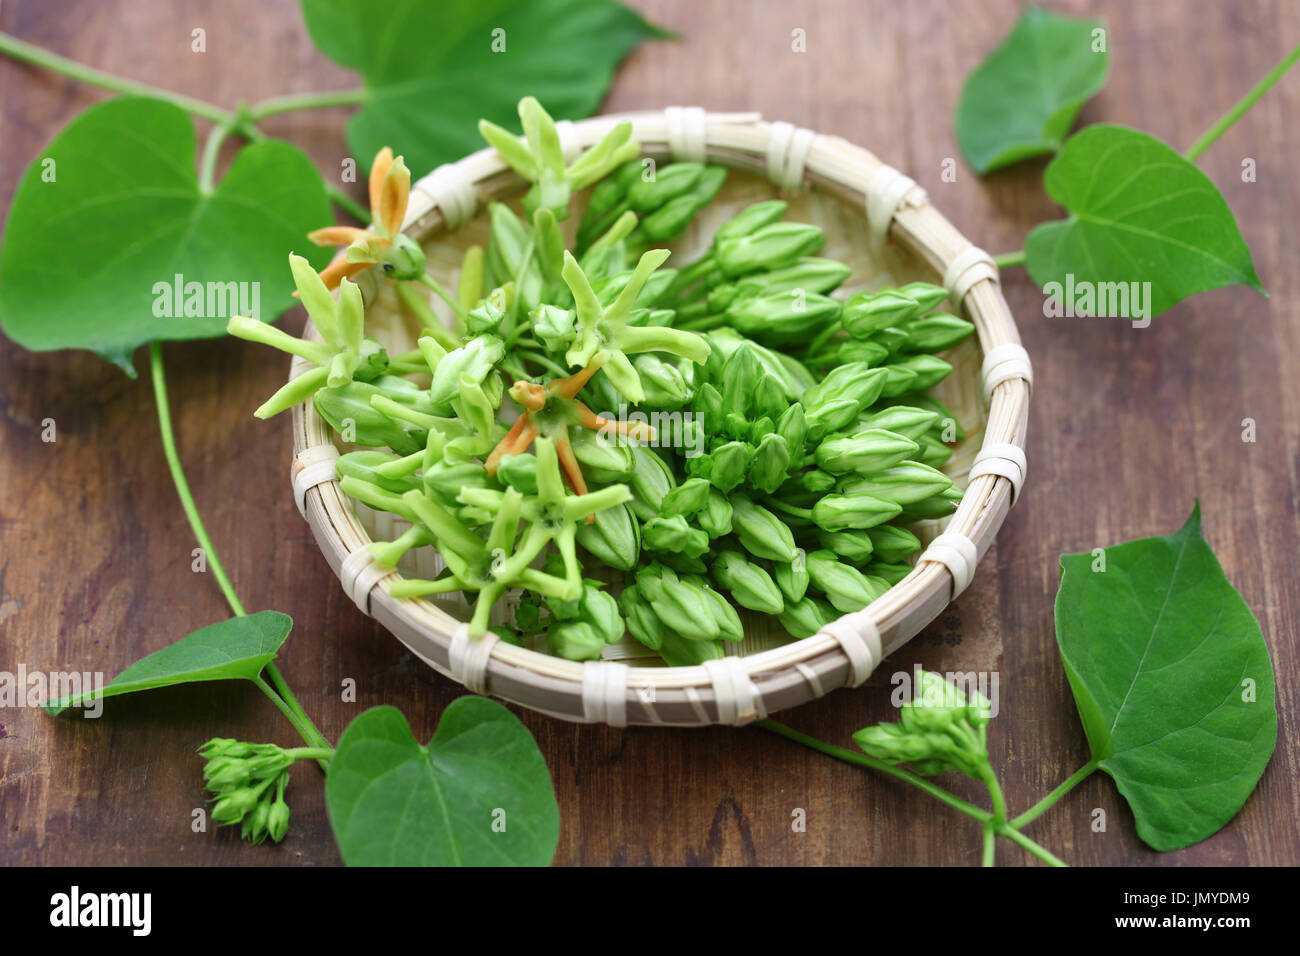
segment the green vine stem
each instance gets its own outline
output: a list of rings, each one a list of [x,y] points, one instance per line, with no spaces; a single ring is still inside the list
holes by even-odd
[[[1009,824],[1004,824],[996,831],[1001,835],[1009,839],[1033,855],[1055,867],[1069,867],[1066,863]]]
[[[880,772],[912,784],[943,803],[983,823],[991,823],[994,815],[967,802],[920,776],[871,757],[825,742],[770,719],[756,721],[755,726],[840,760]]]
[[[250,107],[248,111],[251,119],[255,122],[271,116],[294,111],[363,104],[370,96],[369,91],[363,88],[347,90],[287,95],[265,99]]]
[[[992,822],[985,822],[983,829],[983,849],[982,866],[987,867],[993,867],[995,864],[996,850],[996,840],[997,832]]]
[[[1228,129],[1264,95],[1300,58],[1300,46],[1297,46],[1248,92],[1183,154],[1187,160],[1194,162]]]
[[[150,366],[158,416],[160,434],[167,463],[179,498],[192,530],[203,551],[205,559],[232,611],[237,616],[245,616],[246,612],[231,583],[201,519],[177,452],[168,399],[160,343],[154,341],[150,346]],[[275,690],[259,677],[256,683],[281,710],[307,743],[319,747],[329,748],[328,742],[310,719],[273,663],[268,663],[264,671]]]
[[[998,255],[993,257],[993,261],[999,270],[1025,265],[1026,255],[1024,249],[1014,252]]]
[[[1090,761],[1031,808],[1010,821],[1010,826],[1019,829],[1030,823],[1058,801],[1099,768],[1097,761]]]

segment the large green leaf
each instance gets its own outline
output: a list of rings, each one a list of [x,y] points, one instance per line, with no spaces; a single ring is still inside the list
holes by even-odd
[[[664,35],[631,10],[608,0],[417,0],[301,0],[304,16],[313,41],[329,58],[364,75],[368,98],[349,123],[348,140],[359,161],[368,165],[377,151],[386,144],[402,155],[416,176],[485,146],[476,129],[480,117],[518,130],[517,103],[524,95],[535,95],[556,119],[590,116],[604,97],[616,65],[645,38]]]
[[[1158,851],[1186,847],[1215,833],[1237,813],[1255,786],[1273,751],[1277,728],[1273,670],[1259,626],[1201,534],[1199,505],[1180,531],[1170,536],[1141,539],[1105,549],[1104,555],[1076,554],[1061,556],[1062,575],[1056,603],[1057,641],[1094,759],[1112,777],[1135,814],[1139,836]]]
[[[252,305],[255,282],[261,318],[270,320],[293,304],[293,285],[286,258],[296,250],[321,267],[331,254],[308,243],[304,233],[331,222],[330,208],[320,175],[298,148],[272,140],[241,149],[224,180],[209,194],[200,189],[195,167],[195,130],[189,117],[176,106],[152,99],[123,98],[96,105],[76,118],[29,167],[16,192],[0,252],[0,320],[7,335],[31,350],[78,348],[93,350],[131,373],[130,356],[137,346],[152,341],[222,336],[230,314],[237,314],[239,302],[207,300],[208,283],[225,298],[229,283],[246,283],[244,300]],[[176,275],[203,286],[203,315],[174,315],[186,305],[173,296]]]
[[[531,734],[503,705],[489,699],[473,696],[456,699],[444,712],[435,735],[426,747],[418,744],[404,716],[392,706],[373,707],[356,718],[344,732],[328,768],[326,796],[329,815],[343,859],[348,865],[547,865],[558,844],[559,814],[549,770]]]
[[[196,630],[175,643],[137,661],[106,685],[98,696],[104,698],[178,684],[237,679],[254,680],[275,657],[278,650],[287,638],[293,622],[288,616],[274,611],[263,611],[252,615],[236,617]],[[91,694],[84,693],[51,702],[44,708],[53,715],[69,707],[82,705]]]
[[[1049,195],[1071,212],[1070,219],[1038,225],[1026,240],[1027,267],[1033,279],[1045,288],[1050,282],[1077,289],[1083,281],[1095,290],[1105,283],[1139,284],[1150,282],[1149,315],[1126,314],[1127,318],[1143,318],[1165,311],[1184,298],[1214,288],[1242,283],[1266,294],[1255,271],[1251,254],[1221,193],[1203,173],[1167,145],[1145,133],[1122,126],[1096,124],[1075,134],[1046,169],[1045,184]]]
[[[1066,18],[1032,7],[1025,11],[1007,38],[967,78],[956,113],[957,141],[968,162],[981,174],[1036,155],[1057,152],[1081,106],[1104,86],[1108,70],[1108,53],[1095,32],[1103,28],[1098,21]]]

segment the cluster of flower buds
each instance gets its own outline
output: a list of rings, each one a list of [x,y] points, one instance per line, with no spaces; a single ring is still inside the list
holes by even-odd
[[[287,832],[290,812],[284,796],[289,780],[288,768],[296,759],[294,754],[273,744],[251,744],[227,738],[213,738],[198,749],[204,760],[205,789],[214,794],[215,803],[211,812],[212,819],[223,825],[241,824],[241,836],[258,845],[268,837],[279,843]]]
[[[855,743],[866,753],[893,765],[908,763],[916,773],[928,776],[947,771],[958,771],[974,779],[984,779],[988,772],[987,727],[990,717],[990,702],[975,689],[968,696],[937,673],[922,670],[911,700],[900,708],[900,722],[884,723],[866,728],[854,734]]]

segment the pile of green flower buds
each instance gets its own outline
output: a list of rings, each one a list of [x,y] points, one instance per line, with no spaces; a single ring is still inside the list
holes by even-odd
[[[408,243],[378,257],[379,270],[426,330],[411,353],[393,357],[364,333],[363,287],[343,278],[337,300],[301,258],[291,260],[298,288],[324,343],[306,343],[259,325],[232,321],[232,331],[308,358],[319,367],[286,385],[258,414],[272,414],[308,398],[346,442],[363,447],[338,459],[341,488],[356,499],[411,523],[399,539],[371,547],[379,564],[393,567],[410,548],[435,546],[448,567],[436,580],[401,580],[391,590],[399,598],[463,591],[477,595],[470,631],[481,635],[504,598],[511,622],[491,629],[513,644],[543,640],[552,653],[573,660],[599,659],[607,645],[631,635],[672,665],[699,664],[745,636],[737,607],[774,616],[795,639],[808,636],[839,615],[868,605],[909,572],[920,543],[907,524],[953,513],[961,493],[939,468],[964,436],[951,411],[925,393],[952,370],[936,355],[972,333],[971,323],[937,310],[947,293],[926,283],[836,298],[831,294],[851,275],[848,265],[816,256],[826,239],[817,226],[783,221],[785,202],[756,202],[718,228],[706,253],[681,269],[662,268],[669,251],[654,247],[679,237],[726,180],[723,167],[684,162],[653,168],[623,123],[571,163],[565,163],[553,121],[534,99],[521,101],[522,139],[484,122],[483,135],[531,186],[522,216],[494,202],[488,246],[467,250],[456,291],[441,289]],[[575,192],[591,188],[570,248],[563,228]],[[431,288],[455,313],[449,330],[415,286]],[[624,574],[621,590],[589,573],[602,564]]]

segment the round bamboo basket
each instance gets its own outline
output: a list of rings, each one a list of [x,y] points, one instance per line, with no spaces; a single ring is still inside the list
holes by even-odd
[[[811,637],[794,641],[770,618],[741,610],[747,638],[705,666],[669,667],[630,638],[607,647],[604,660],[578,663],[501,642],[492,634],[470,640],[463,622],[468,606],[458,595],[426,599],[394,599],[388,589],[404,572],[432,578],[443,566],[432,548],[412,552],[397,569],[382,569],[371,561],[366,545],[401,533],[401,518],[374,512],[341,493],[335,474],[336,436],[308,402],[294,409],[292,477],[297,503],[347,594],[429,666],[472,689],[569,721],[648,725],[742,724],[865,680],[881,660],[923,629],[966,587],[1018,493],[1025,475],[1024,447],[1032,373],[990,257],[967,240],[931,205],[924,190],[860,146],[750,113],[709,113],[697,107],[608,116],[558,125],[569,157],[600,140],[615,122],[629,119],[646,155],[657,160],[708,160],[732,168],[726,186],[673,248],[670,264],[686,263],[705,247],[717,225],[746,204],[780,194],[791,202],[786,220],[818,223],[829,235],[823,255],[842,260],[855,269],[844,291],[885,287],[916,279],[941,282],[950,291],[950,307],[973,321],[978,334],[945,356],[955,371],[933,392],[951,407],[967,433],[944,468],[966,492],[956,512],[946,520],[913,527],[927,546],[909,575],[865,609],[846,615]],[[526,185],[489,147],[434,171],[413,186],[404,231],[423,244],[432,274],[453,284],[464,248],[487,241],[485,202],[518,200]],[[420,325],[402,309],[386,282],[367,309],[367,330],[398,353],[412,347]],[[291,377],[306,371],[307,363],[295,359]],[[507,606],[493,620],[509,619]],[[304,336],[319,337],[309,323]]]

